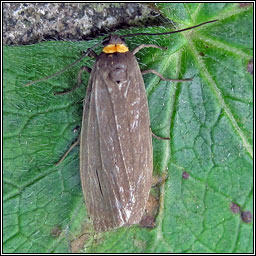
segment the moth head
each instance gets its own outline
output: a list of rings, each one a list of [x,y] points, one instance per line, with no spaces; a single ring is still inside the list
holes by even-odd
[[[129,51],[128,47],[126,46],[125,41],[121,36],[117,35],[110,35],[104,39],[102,43],[104,47],[103,50],[104,53],[123,53]]]
[[[105,46],[112,44],[114,45],[119,44],[124,44],[125,46],[125,41],[121,36],[117,35],[109,35],[108,37],[104,38],[102,43],[104,47]]]

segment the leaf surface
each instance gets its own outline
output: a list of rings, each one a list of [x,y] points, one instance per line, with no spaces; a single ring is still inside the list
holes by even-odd
[[[170,137],[171,141],[160,141],[153,138],[154,154],[154,174],[167,173],[168,177],[160,188],[160,206],[154,230],[135,226],[101,234],[94,236],[83,201],[79,172],[79,147],[75,148],[59,167],[54,165],[77,137],[76,127],[81,123],[83,101],[85,94],[88,75],[83,76],[83,86],[70,94],[54,97],[54,92],[72,87],[76,82],[79,66],[86,65],[92,67],[94,61],[87,58],[61,75],[35,84],[29,87],[23,87],[26,83],[55,73],[79,58],[81,51],[85,50],[102,39],[98,39],[88,42],[47,42],[35,45],[4,48],[3,138],[4,142],[3,162],[4,190],[4,253],[63,253],[71,251],[75,252],[85,245],[84,251],[89,252],[129,253],[136,252],[155,253],[159,252],[192,253],[251,253],[253,249],[253,232],[252,223],[245,223],[241,218],[239,213],[233,213],[230,208],[232,203],[239,205],[242,211],[250,211],[253,215],[253,101],[252,76],[247,69],[253,55],[253,7],[236,4],[215,3],[201,4],[165,4],[156,5],[165,17],[173,21],[178,29],[188,27],[213,19],[219,19],[219,21],[196,29],[178,34],[152,37],[148,36],[126,39],[130,50],[143,43],[154,43],[169,48],[164,51],[148,48],[140,51],[137,55],[141,70],[155,69],[166,77],[179,78],[194,78],[189,82],[176,83],[163,81],[151,74],[145,75],[145,84],[148,96],[152,131],[159,136]],[[166,28],[146,28],[117,32],[121,34],[140,32],[157,32],[170,30]]]

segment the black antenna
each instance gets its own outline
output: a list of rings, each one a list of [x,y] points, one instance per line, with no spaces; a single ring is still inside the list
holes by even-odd
[[[99,42],[94,45],[85,52],[83,54],[80,58],[63,69],[53,74],[37,80],[26,83],[24,86],[28,86],[27,87],[35,83],[41,82],[49,79],[59,75],[59,74],[63,73],[70,68],[75,65],[83,59],[84,57],[89,55],[93,48],[94,48],[100,44],[103,43],[101,42],[103,41]],[[178,30],[170,32],[154,33],[138,33],[122,35],[121,38],[128,37],[143,35],[161,35],[172,34],[176,33],[181,32],[192,29],[197,27],[202,26],[206,24],[211,23],[218,21],[218,19],[213,20],[209,21],[208,21],[194,26]],[[108,38],[107,36],[105,39]],[[104,42],[104,39],[103,40]]]
[[[128,37],[143,35],[160,35],[171,34],[181,32],[195,28],[206,24],[211,23],[218,21],[218,19],[214,20],[213,20],[202,23],[194,26],[178,30],[170,32],[153,33],[140,33],[128,34],[120,36],[123,37],[121,38]]]

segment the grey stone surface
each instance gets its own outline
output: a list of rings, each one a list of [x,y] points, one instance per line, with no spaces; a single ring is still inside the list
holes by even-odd
[[[132,25],[153,24],[156,22],[158,14],[154,12],[151,8],[144,4],[130,3],[13,3],[3,3],[3,43],[9,45],[30,44],[50,39],[57,40],[68,40],[79,41],[89,37],[93,37],[105,32],[111,31],[115,29],[124,28]]]

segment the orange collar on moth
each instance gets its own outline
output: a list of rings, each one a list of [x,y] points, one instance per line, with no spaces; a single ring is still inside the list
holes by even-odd
[[[109,45],[108,45],[103,48],[103,52],[106,53],[113,53],[117,52],[120,53],[124,53],[130,50],[128,48],[126,45],[122,44],[111,44]]]

